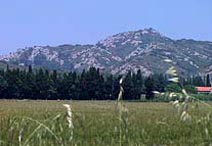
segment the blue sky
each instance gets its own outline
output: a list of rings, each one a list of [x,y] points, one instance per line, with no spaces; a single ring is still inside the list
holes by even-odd
[[[205,40],[212,41],[212,0],[0,0],[0,54],[4,54],[26,46],[43,45],[52,45],[52,46],[64,44],[93,44],[102,39],[110,35],[130,30],[134,30],[152,27],[165,35],[175,39],[186,38],[190,38],[200,40]]]

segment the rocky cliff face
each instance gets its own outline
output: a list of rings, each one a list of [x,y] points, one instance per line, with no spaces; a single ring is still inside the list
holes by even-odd
[[[162,35],[154,29],[150,28],[142,30],[133,31],[116,34],[98,42],[94,45],[63,45],[55,47],[47,46],[37,46],[25,48],[9,54],[8,55],[0,56],[0,61],[4,61],[10,64],[24,66],[32,65],[35,67],[43,67],[51,69],[56,69],[68,71],[72,70],[80,71],[85,68],[86,69],[91,66],[110,72],[114,74],[120,73],[124,73],[130,70],[134,72],[140,69],[146,76],[154,72],[165,72],[170,65],[170,64],[164,62],[164,59],[171,59],[173,64],[176,66],[180,74],[189,75],[203,73],[212,67],[212,42],[189,40],[184,39],[180,40],[174,40]]]

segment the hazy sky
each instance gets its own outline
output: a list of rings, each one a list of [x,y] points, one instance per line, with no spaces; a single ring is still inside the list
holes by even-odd
[[[134,30],[152,27],[165,35],[175,39],[184,38],[189,38],[212,41],[212,0],[0,0],[0,54],[4,54],[22,47],[38,45],[47,45],[76,44],[92,44],[110,35],[130,30]]]

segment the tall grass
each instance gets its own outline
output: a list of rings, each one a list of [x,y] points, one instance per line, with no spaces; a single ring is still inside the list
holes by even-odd
[[[180,115],[180,119],[181,121],[185,121],[189,120],[190,121],[192,120],[201,125],[202,129],[203,130],[205,134],[205,138],[208,139],[209,137],[209,130],[208,130],[210,126],[209,123],[210,123],[211,111],[212,108],[211,105],[210,105],[204,101],[202,101],[198,99],[193,96],[189,95],[185,89],[184,89],[181,84],[182,89],[182,93],[177,100],[171,102],[177,110],[179,115]],[[197,102],[196,105],[199,103],[202,104],[208,108],[210,110],[206,113],[199,116],[201,117],[196,118],[191,116],[188,109],[191,104],[191,101],[195,101]],[[166,74],[170,77],[169,80],[170,81],[175,83],[179,83],[179,78],[176,70],[174,66],[172,66],[167,70]],[[176,93],[171,93],[170,92],[169,97],[172,98],[172,96],[177,96]],[[170,60],[164,60],[167,62],[172,63],[172,61]],[[198,108],[198,106],[194,106],[197,108]]]
[[[120,146],[120,137],[119,133],[120,121],[117,111],[114,107],[116,102],[104,101],[92,101],[76,102],[50,101],[46,102],[34,101],[22,102],[0,101],[0,146],[17,146],[21,145],[38,146],[56,146],[60,145],[69,146],[100,146],[98,145]],[[199,108],[194,108],[197,103],[189,103],[190,107],[188,111],[193,120],[184,121],[180,120],[176,110],[168,103],[151,103],[127,102],[123,102],[124,106],[128,109],[127,114],[127,134],[125,139],[124,136],[124,127],[122,127],[122,145],[180,145],[209,145],[212,141],[212,123],[210,111],[207,107],[201,104],[198,104]],[[65,104],[65,103],[70,105],[73,110],[72,115],[72,121],[74,125],[73,137],[70,142],[71,131],[67,119],[67,109],[60,105]]]

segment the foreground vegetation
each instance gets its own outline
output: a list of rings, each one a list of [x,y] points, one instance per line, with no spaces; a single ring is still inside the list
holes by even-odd
[[[188,112],[191,116],[191,119],[184,121],[180,120],[177,111],[170,103],[130,102],[125,102],[124,105],[128,109],[125,121],[126,121],[122,137],[122,141],[120,144],[120,128],[119,115],[117,109],[116,102],[112,101],[14,101],[2,100],[0,103],[0,146],[55,146],[59,145],[70,146],[120,146],[159,145],[208,145],[212,143],[212,127],[211,110],[210,108],[198,103],[190,103]],[[65,103],[71,105],[72,111],[72,120],[74,127],[70,130],[67,119],[67,111],[63,104]]]

